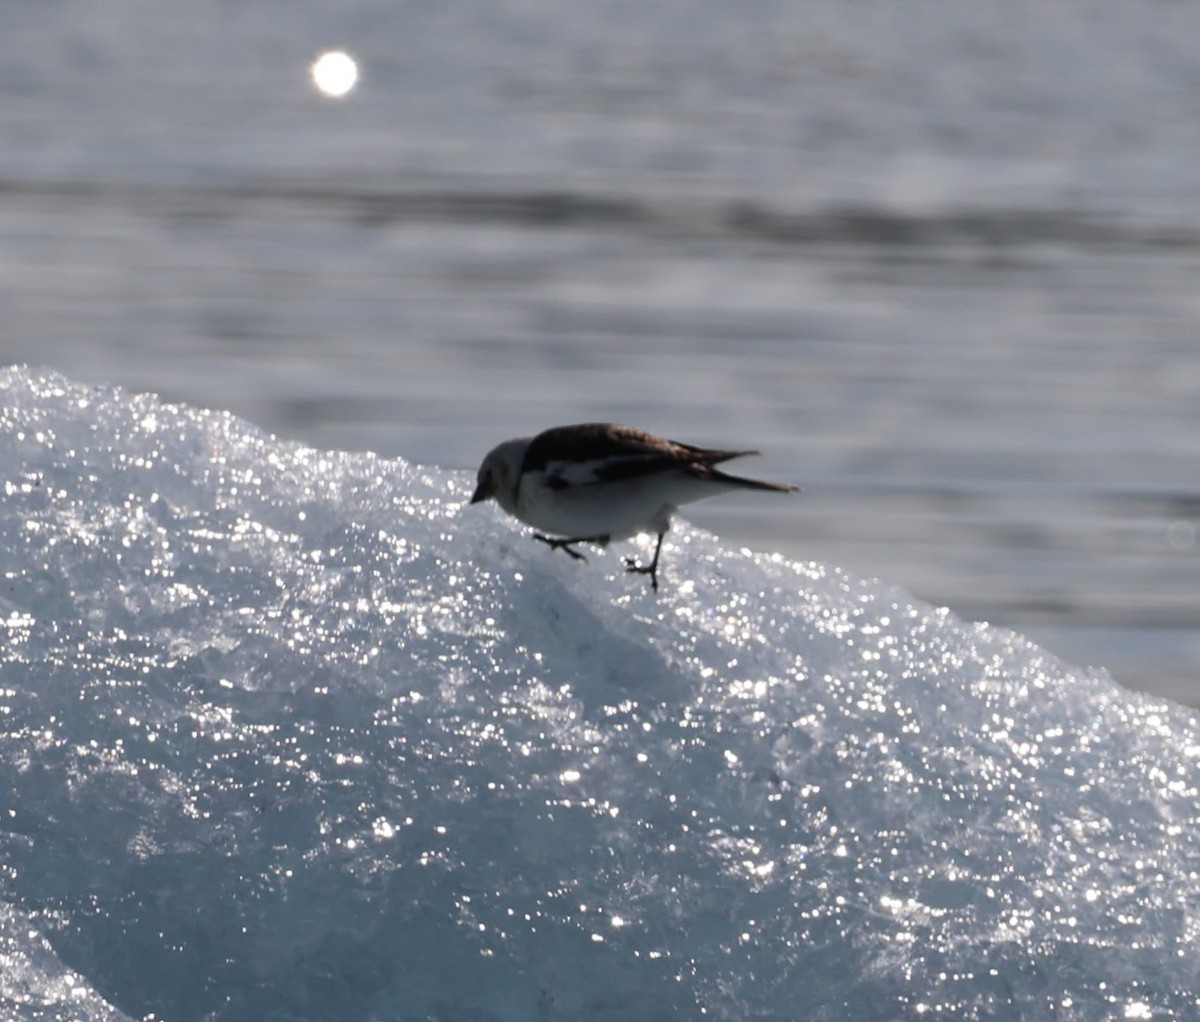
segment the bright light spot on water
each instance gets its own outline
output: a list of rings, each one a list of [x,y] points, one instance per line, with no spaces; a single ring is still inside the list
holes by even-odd
[[[1193,549],[1196,543],[1196,527],[1188,520],[1178,520],[1170,523],[1167,528],[1167,544],[1171,549],[1179,551],[1187,551]]]
[[[322,94],[332,97],[342,97],[354,88],[358,79],[358,66],[354,59],[342,51],[329,51],[320,55],[311,66],[311,74],[314,85]]]

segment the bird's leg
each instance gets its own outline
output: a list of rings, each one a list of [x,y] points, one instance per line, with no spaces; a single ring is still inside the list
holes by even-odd
[[[586,556],[573,549],[574,545],[580,543],[596,543],[602,546],[608,544],[609,536],[580,537],[570,538],[554,538],[538,533],[534,533],[533,538],[546,544],[552,549],[561,549],[574,559],[587,562]]]
[[[625,558],[627,572],[632,573],[648,574],[651,580],[652,588],[656,593],[658,588],[657,573],[658,563],[665,532],[659,532],[657,538],[657,542],[653,558],[650,564],[645,566],[639,565],[634,557],[630,556]]]

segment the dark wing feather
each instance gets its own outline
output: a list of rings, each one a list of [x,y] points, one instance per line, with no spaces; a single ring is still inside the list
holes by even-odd
[[[588,423],[549,429],[535,437],[526,451],[522,465],[522,472],[546,470],[551,464],[611,459],[610,463],[597,471],[597,481],[630,478],[676,466],[692,464],[714,464],[757,452],[707,449],[665,439],[636,428],[609,423]]]
[[[689,468],[690,473],[698,477],[750,489],[774,492],[799,492],[800,488],[794,485],[769,482],[731,475],[706,464],[698,464]]]

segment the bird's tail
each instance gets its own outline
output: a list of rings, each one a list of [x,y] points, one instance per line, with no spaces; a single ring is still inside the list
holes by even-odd
[[[706,466],[706,476],[714,481],[742,488],[764,491],[777,492],[799,492],[800,487],[789,484],[776,483],[758,480],[732,475],[710,466]]]

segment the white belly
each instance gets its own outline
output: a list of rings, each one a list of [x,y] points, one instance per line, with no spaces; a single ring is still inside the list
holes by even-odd
[[[533,527],[559,537],[582,538],[607,536],[614,540],[627,538],[641,532],[662,533],[669,528],[672,515],[680,505],[724,492],[726,487],[678,473],[669,475],[653,475],[638,479],[553,489],[529,477],[523,480],[515,511],[516,516]]]

